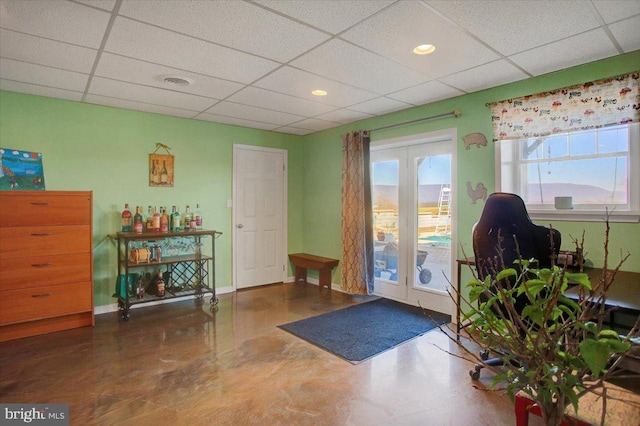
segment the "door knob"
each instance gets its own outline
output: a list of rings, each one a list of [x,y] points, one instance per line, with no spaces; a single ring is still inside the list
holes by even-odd
[[[238,224],[237,227],[238,228],[240,229],[244,227],[244,225],[242,224]]]

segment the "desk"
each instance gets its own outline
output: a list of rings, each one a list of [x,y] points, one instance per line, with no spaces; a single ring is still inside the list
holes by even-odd
[[[460,320],[461,288],[462,287],[461,282],[462,265],[466,265],[468,266],[475,267],[475,258],[471,258],[467,257],[462,259],[457,259],[457,278],[456,301],[456,327],[457,329],[456,338],[459,342],[460,336],[460,330],[465,327],[460,324]]]
[[[623,271],[618,271],[611,286],[607,292],[607,299],[605,305],[606,309],[611,309],[610,316],[610,325],[629,329],[630,327],[620,323],[616,323],[614,315],[617,312],[638,315],[640,314],[640,273]],[[585,271],[589,277],[593,287],[602,276],[603,270],[599,268],[586,268]],[[576,285],[566,291],[565,295],[570,298],[576,300],[578,299],[580,286]]]
[[[608,309],[613,309],[610,314],[610,318],[611,326],[618,325],[628,329],[629,327],[622,324],[615,324],[614,312],[618,312],[638,315],[640,312],[640,273],[624,271],[618,271],[613,283],[607,293],[607,301],[605,305]],[[458,274],[457,278],[456,305],[457,339],[459,339],[460,330],[465,327],[460,324],[461,282],[462,265],[475,267],[475,258],[464,258],[457,260],[457,270]],[[599,268],[587,268],[585,271],[589,277],[592,283],[596,283],[602,275],[603,270]],[[575,285],[566,291],[566,296],[575,300],[578,299],[579,286]]]

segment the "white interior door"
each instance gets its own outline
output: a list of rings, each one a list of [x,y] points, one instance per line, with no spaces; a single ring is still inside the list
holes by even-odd
[[[416,140],[408,144],[391,144],[373,147],[371,155],[372,184],[373,188],[375,280],[375,293],[384,296],[448,314],[453,312],[451,299],[447,292],[449,280],[453,281],[452,269],[453,261],[452,247],[455,247],[452,219],[454,206],[454,188],[452,188],[453,144],[451,137],[444,140],[427,141]]]
[[[286,170],[287,152],[283,150],[240,145],[234,145],[234,166],[233,207],[235,284],[236,288],[244,288],[283,281],[286,274]]]

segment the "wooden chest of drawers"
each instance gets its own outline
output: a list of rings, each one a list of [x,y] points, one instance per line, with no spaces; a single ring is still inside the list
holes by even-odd
[[[94,325],[93,305],[92,192],[44,191],[0,191],[0,341],[9,340],[77,327]]]

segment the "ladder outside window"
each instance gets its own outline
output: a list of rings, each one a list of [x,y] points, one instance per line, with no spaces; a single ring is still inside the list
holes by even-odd
[[[449,234],[451,230],[451,220],[450,222],[451,214],[450,208],[451,198],[451,187],[447,184],[443,184],[441,187],[438,204],[438,216],[435,231],[436,234]]]

